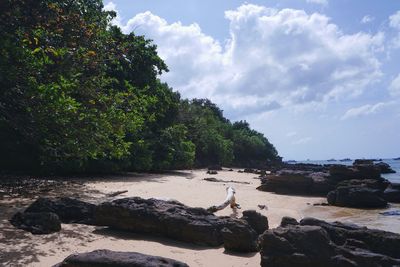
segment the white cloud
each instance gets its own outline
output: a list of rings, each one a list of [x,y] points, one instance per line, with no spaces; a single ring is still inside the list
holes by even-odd
[[[150,12],[141,13],[132,18],[122,28],[124,32],[134,31],[154,40],[158,47],[159,54],[166,62],[171,71],[161,77],[185,97],[209,97],[230,114],[240,116],[257,112],[258,113],[283,107],[326,102],[360,95],[371,84],[381,78],[380,63],[375,54],[383,49],[384,34],[379,33],[375,35],[363,33],[345,34],[325,16],[317,13],[309,14],[302,10],[286,9],[280,10],[249,4],[245,4],[234,10],[226,11],[225,16],[230,22],[230,37],[224,46],[215,39],[203,33],[198,24],[184,25],[180,22],[170,23]]]
[[[347,119],[360,117],[378,113],[388,106],[394,104],[390,102],[388,103],[379,102],[381,103],[373,104],[375,105],[367,104],[356,108],[352,108],[347,111],[341,118],[341,120],[345,120]]]
[[[291,143],[294,145],[300,145],[309,143],[312,139],[311,137],[306,137],[302,138]]]
[[[328,5],[328,0],[306,0],[307,3],[311,3],[323,5],[325,6]]]
[[[396,96],[400,96],[400,72],[395,79],[393,79],[389,87],[389,92],[390,90],[391,95]]]
[[[365,15],[361,20],[362,25],[363,24],[366,24],[371,22],[375,20],[375,18],[369,15]]]
[[[389,25],[392,27],[400,30],[400,10],[398,11],[389,17]]]
[[[297,135],[297,132],[293,131],[294,132],[290,132],[285,135],[288,137],[293,137]]]
[[[117,9],[117,8],[116,4],[112,2],[108,2],[103,8],[103,10],[108,11],[112,11],[116,12],[116,16],[111,22],[111,24],[121,27],[122,27],[121,17]]]

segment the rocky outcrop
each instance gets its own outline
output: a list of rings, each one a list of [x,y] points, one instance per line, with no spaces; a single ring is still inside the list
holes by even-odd
[[[175,201],[166,201],[154,199],[144,199],[137,197],[114,200],[111,202],[106,202],[101,204],[96,208],[95,217],[96,224],[122,230],[164,236],[173,239],[193,243],[214,246],[218,246],[225,243],[225,248],[236,251],[255,251],[256,245],[257,233],[245,220],[226,217],[218,217],[202,208],[192,208]],[[239,240],[234,241],[234,237]]]
[[[109,250],[97,250],[87,253],[73,254],[69,256],[62,262],[52,267],[104,267],[108,266],[123,267],[182,267],[188,267],[188,265],[182,262],[167,258],[162,257],[154,256],[133,252],[117,252]]]
[[[390,165],[384,162],[380,162],[376,164],[374,165],[378,167],[379,167],[381,173],[385,174],[390,173],[395,173],[397,172],[393,170],[390,166]]]
[[[384,194],[384,199],[385,197],[386,201],[394,203],[400,203],[400,184],[394,183],[393,183],[385,190],[383,194]]]
[[[330,178],[330,180],[339,181],[355,179],[379,179],[380,177],[380,168],[372,164],[357,164],[359,165],[354,165],[351,167],[343,165],[332,165],[329,170]]]
[[[342,181],[337,184],[337,187],[344,186],[363,187],[380,190],[380,191],[384,191],[390,184],[391,183],[387,180],[382,178],[377,178],[379,179],[363,179],[359,180],[359,179],[346,180]]]
[[[280,227],[266,231],[260,238],[261,254],[261,266],[278,266],[282,267],[291,266],[325,266],[329,267],[340,266],[395,266],[400,264],[400,235],[383,231],[368,229],[364,227],[339,223],[329,223],[311,218],[301,220],[300,225],[286,224],[286,227]]]
[[[339,186],[334,190],[328,193],[327,200],[330,205],[359,208],[382,208],[387,206],[387,202],[384,198],[382,190],[372,189],[367,187],[359,186]]]
[[[269,228],[268,222],[268,218],[260,213],[254,210],[245,210],[247,211],[243,211],[243,215],[241,219],[245,220],[255,231],[259,235]]]
[[[262,183],[257,189],[263,191],[273,192],[285,194],[304,194],[321,195],[325,195],[334,188],[327,179],[329,175],[326,173],[321,172],[303,171],[298,171],[288,170],[284,169],[275,173],[275,174],[266,176],[266,177],[261,179]]]
[[[75,223],[92,224],[93,220],[94,212],[96,205],[79,200],[71,198],[66,197],[54,199],[40,197],[25,210],[25,212],[33,213],[44,212],[51,212],[57,214],[60,219],[62,223]]]
[[[57,214],[49,212],[43,212],[33,213],[27,212],[21,213],[23,212],[18,212],[11,218],[10,222],[14,227],[28,231],[34,234],[48,234],[60,231],[61,229],[61,222]]]

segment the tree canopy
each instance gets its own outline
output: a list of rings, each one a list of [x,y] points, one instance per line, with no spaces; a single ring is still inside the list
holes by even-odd
[[[53,172],[78,172],[132,170],[142,171],[187,168],[209,164],[248,165],[277,158],[278,154],[275,149],[262,134],[250,129],[246,122],[231,123],[217,106],[207,99],[181,100],[180,95],[158,79],[160,74],[169,70],[157,53],[157,47],[152,41],[133,33],[125,34],[117,27],[110,24],[116,13],[103,10],[102,0],[5,0],[0,3],[0,145],[1,149],[0,166],[3,170]]]

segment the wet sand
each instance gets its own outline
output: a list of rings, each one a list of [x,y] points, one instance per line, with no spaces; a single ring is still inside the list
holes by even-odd
[[[233,212],[229,207],[215,214],[222,215],[240,217],[243,210],[255,209],[268,217],[270,228],[277,227],[283,216],[290,216],[299,219],[310,216],[331,221],[335,220],[355,223],[389,231],[400,232],[400,216],[386,217],[378,214],[384,210],[363,210],[322,206],[314,206],[312,204],[326,202],[325,198],[280,195],[256,190],[260,182],[256,175],[252,174],[225,171],[221,171],[216,175],[209,175],[203,170],[173,172],[166,174],[130,174],[112,177],[76,179],[82,183],[75,183],[56,188],[43,195],[56,196],[71,196],[95,203],[113,199],[131,196],[139,196],[145,198],[155,197],[165,199],[175,199],[189,206],[207,208],[213,205],[221,203],[225,198],[225,188],[232,185],[236,190],[236,198],[242,209]],[[25,198],[14,198],[4,197],[0,198],[0,266],[51,266],[61,261],[68,255],[78,252],[86,252],[98,249],[109,249],[119,251],[132,251],[171,258],[185,262],[191,266],[259,266],[260,260],[259,253],[238,254],[225,252],[223,247],[215,248],[194,245],[158,237],[122,232],[111,231],[106,228],[75,224],[63,224],[60,232],[48,235],[40,236],[16,229],[7,221],[16,211],[21,210],[32,202],[36,196],[29,196]],[[249,184],[235,183],[226,183],[203,181],[207,177],[214,177],[224,180],[244,182]],[[128,192],[109,199],[106,194],[128,189]],[[400,205],[394,205],[389,209],[400,209]],[[258,205],[265,205],[268,209],[260,209]]]

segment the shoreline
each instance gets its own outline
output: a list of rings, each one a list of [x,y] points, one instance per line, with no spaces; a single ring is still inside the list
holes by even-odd
[[[184,171],[162,174],[138,174],[118,175],[114,176],[86,178],[42,194],[46,196],[68,196],[82,199],[90,202],[97,203],[113,199],[135,196],[146,198],[152,198],[175,199],[189,206],[207,208],[213,205],[221,203],[225,197],[225,188],[232,185],[236,190],[236,199],[242,208],[235,213],[229,208],[216,212],[218,216],[240,216],[243,210],[253,209],[268,217],[270,229],[278,226],[283,215],[299,219],[310,216],[329,221],[339,220],[345,222],[350,222],[379,229],[400,232],[400,219],[396,217],[383,217],[379,212],[392,209],[364,210],[326,206],[313,206],[314,203],[326,203],[326,198],[282,195],[256,190],[260,182],[255,174],[233,171],[219,171],[217,175],[207,175],[205,169]],[[34,201],[34,196],[26,198],[0,198],[0,249],[4,252],[0,257],[0,265],[13,266],[50,266],[59,262],[72,253],[91,251],[97,249],[110,249],[118,251],[132,251],[171,258],[185,262],[191,266],[260,266],[260,253],[237,254],[224,252],[223,247],[217,248],[204,247],[153,236],[114,231],[99,227],[75,224],[63,224],[60,232],[42,236],[36,236],[24,231],[15,228],[9,224],[8,219],[18,210],[22,209]],[[248,182],[248,184],[211,182],[202,179],[211,177],[231,181]],[[106,196],[106,194],[127,189],[128,192],[112,198]],[[266,205],[268,209],[260,209],[257,205]],[[400,204],[391,207],[399,209]]]

